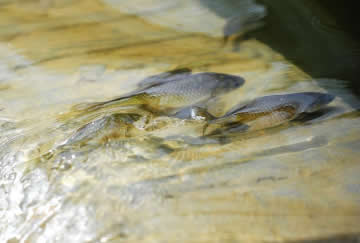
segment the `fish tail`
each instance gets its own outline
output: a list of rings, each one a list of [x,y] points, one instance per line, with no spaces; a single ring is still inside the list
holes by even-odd
[[[213,135],[223,131],[237,127],[244,126],[246,118],[241,116],[236,115],[238,116],[225,116],[217,118],[215,118],[209,121],[208,122],[205,126],[203,130],[203,134],[206,135]]]
[[[221,47],[225,47],[228,42],[229,42],[229,36],[228,35],[224,35],[221,43]]]
[[[85,111],[89,111],[96,110],[101,107],[101,106],[105,104],[105,102],[92,102],[88,103],[82,103],[75,105],[72,108],[71,106],[71,111],[76,112]]]
[[[143,104],[141,97],[136,95],[137,96],[126,96],[103,102],[82,103],[72,107],[73,112],[74,111],[83,111],[90,112],[98,110],[102,108],[103,108],[111,106],[121,106],[136,105]]]
[[[209,124],[217,124],[219,125],[231,122],[233,119],[227,116],[222,116],[224,117],[221,117],[217,118],[215,116],[213,120],[212,118],[209,122]]]
[[[203,133],[203,136],[209,135],[213,133],[214,131],[218,131],[222,127],[221,125],[225,123],[223,118],[217,118],[210,120],[204,125],[202,133]]]
[[[99,110],[104,108],[123,107],[134,105],[139,105],[144,104],[144,102],[140,96],[125,96],[127,97],[122,97],[118,98],[108,101],[102,102],[98,102],[82,103],[72,106],[69,112],[67,112],[58,116],[58,120],[62,121],[67,119],[76,117],[81,116],[88,113],[95,112]]]
[[[211,120],[207,123],[212,124],[218,124],[223,123],[221,122],[225,119],[223,118],[216,118]]]

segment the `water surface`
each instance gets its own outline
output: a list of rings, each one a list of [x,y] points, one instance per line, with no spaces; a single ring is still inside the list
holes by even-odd
[[[344,28],[331,25],[334,15],[323,6],[302,1],[261,1],[225,1],[87,1],[55,1],[0,1],[0,241],[7,242],[288,242],[335,240],[352,242],[359,239],[360,203],[359,158],[360,123],[354,79],[359,62],[356,39]],[[323,113],[268,129],[242,134],[202,138],[204,120],[186,120],[162,115],[158,116],[137,107],[116,107],[78,115],[71,113],[71,107],[82,103],[106,101],[133,91],[144,78],[178,68],[188,68],[195,72],[215,72],[241,76],[245,83],[209,105],[209,112],[220,117],[235,105],[266,95],[310,91],[334,94],[336,98]],[[248,14],[261,23],[234,31],[224,44],[224,28],[239,12]],[[245,23],[237,19],[235,23]]]

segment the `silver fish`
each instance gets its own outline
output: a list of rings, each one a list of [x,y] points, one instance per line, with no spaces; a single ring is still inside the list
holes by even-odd
[[[124,96],[107,101],[88,105],[85,110],[90,111],[109,106],[118,105],[124,106],[129,105],[141,105],[148,110],[156,112],[165,112],[174,114],[181,109],[187,107],[194,105],[200,105],[205,103],[211,99],[231,91],[239,87],[244,83],[244,79],[238,76],[219,73],[206,72],[202,73],[192,74],[186,70],[174,75],[169,72],[164,75],[153,76],[148,79],[145,79],[140,85],[142,88]]]
[[[134,122],[140,119],[140,115],[136,114],[112,114],[97,119],[90,122],[81,127],[75,132],[70,136],[64,144],[67,145],[71,145],[77,143],[85,142],[102,133],[105,134],[107,130],[113,130],[119,133],[121,132],[125,133],[133,127]]]
[[[215,117],[206,110],[208,109],[201,107],[196,106],[193,106],[185,108],[174,114],[174,117],[181,119],[194,120],[201,120],[206,121],[213,120]]]
[[[209,122],[209,126],[205,129],[207,130],[212,127],[212,133],[217,130],[218,131],[224,130],[236,132],[241,132],[253,130],[257,130],[276,126],[292,120],[300,116],[301,114],[314,112],[322,108],[331,102],[335,97],[334,95],[314,92],[303,92],[301,93],[297,93],[277,95],[266,96],[258,98],[247,104],[243,105],[239,105],[233,108],[222,117],[213,120]]]
[[[243,35],[243,34],[261,27],[264,26],[264,22],[261,20],[265,17],[266,13],[265,8],[263,8],[259,7],[259,8],[249,12],[247,16],[241,15],[235,16],[227,20],[223,30],[224,39],[225,43],[229,38],[232,35]]]

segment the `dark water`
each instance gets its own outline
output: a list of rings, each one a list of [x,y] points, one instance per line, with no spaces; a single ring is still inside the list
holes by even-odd
[[[355,1],[317,0],[259,0],[258,3],[263,4],[267,7],[267,14],[264,27],[248,33],[245,38],[255,38],[263,42],[283,55],[313,77],[316,78],[324,77],[348,81],[346,85],[355,94],[360,97],[360,84],[358,80],[360,73],[360,30],[357,24],[358,9],[350,6],[356,6]],[[229,0],[225,0],[223,5],[232,6],[236,6],[235,1]],[[209,8],[216,12],[219,11],[208,4]],[[242,38],[239,38],[237,45],[241,42]]]
[[[356,19],[356,8],[351,8],[356,1],[310,0],[302,1],[292,0],[288,1],[274,0],[261,0],[268,8],[269,13],[266,20],[267,24],[263,29],[251,34],[254,37],[264,42],[281,53],[312,76],[317,78],[324,77],[345,80],[349,81],[348,86],[358,97],[360,94],[360,84],[358,78],[360,74],[360,43],[359,45],[360,33]]]

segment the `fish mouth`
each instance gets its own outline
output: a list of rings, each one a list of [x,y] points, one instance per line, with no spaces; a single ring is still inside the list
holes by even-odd
[[[335,96],[331,94],[321,94],[318,99],[317,99],[315,103],[317,103],[319,107],[322,107],[332,102],[335,98]]]
[[[230,82],[231,84],[232,82],[232,87],[229,88],[237,88],[241,86],[245,83],[245,79],[239,76],[234,75],[230,75],[230,74],[225,77],[225,80],[229,80]]]
[[[307,112],[314,112],[318,110],[323,108],[325,106],[332,102],[332,101],[337,97],[331,94],[319,94],[318,98],[316,99],[306,111]]]
[[[326,104],[328,104],[332,102],[335,98],[335,95],[329,94],[325,94],[325,97],[324,97]]]

